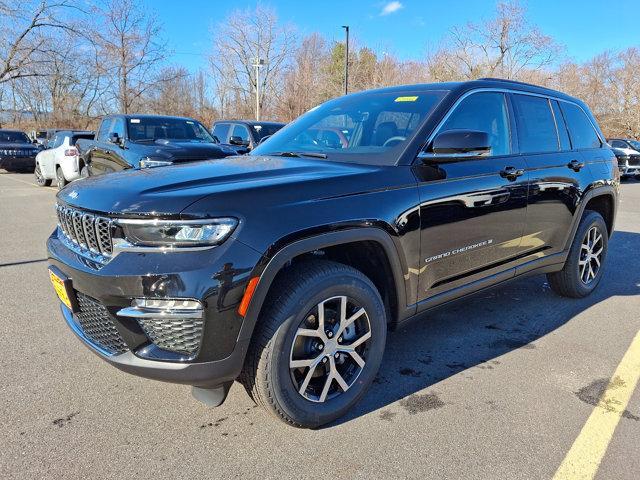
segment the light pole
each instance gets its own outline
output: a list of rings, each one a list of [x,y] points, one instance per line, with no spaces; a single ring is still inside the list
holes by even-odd
[[[343,25],[342,28],[345,29],[346,36],[345,49],[345,61],[344,84],[344,92],[346,96],[348,93],[348,73],[349,51],[349,25]]]
[[[256,89],[256,121],[260,121],[260,86],[259,71],[261,67],[265,65],[265,60],[258,57],[257,56],[256,63],[252,65],[255,67]]]

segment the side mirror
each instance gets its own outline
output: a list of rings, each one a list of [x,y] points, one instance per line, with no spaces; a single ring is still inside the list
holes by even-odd
[[[461,159],[468,159],[487,156],[491,153],[491,145],[489,134],[483,131],[469,130],[460,130],[448,130],[437,135],[430,146],[429,150],[421,153],[420,158],[427,161],[431,160],[440,162],[451,161],[455,161]]]
[[[229,143],[233,145],[242,146],[249,146],[250,142],[248,140],[244,140],[239,136],[231,136],[229,140]]]
[[[112,143],[116,145],[121,146],[123,145],[123,138],[119,136],[117,132],[111,132],[106,140],[110,143]]]

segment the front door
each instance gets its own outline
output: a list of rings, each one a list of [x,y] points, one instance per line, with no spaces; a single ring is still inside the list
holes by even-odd
[[[490,134],[491,152],[489,156],[432,164],[419,163],[413,167],[419,183],[421,230],[421,267],[419,271],[419,284],[418,301],[423,300],[492,274],[508,269],[522,251],[521,238],[525,222],[527,202],[527,185],[526,164],[522,157],[512,154],[512,122],[508,102],[504,93],[492,91],[471,93],[458,104],[437,132],[458,129],[477,130]]]

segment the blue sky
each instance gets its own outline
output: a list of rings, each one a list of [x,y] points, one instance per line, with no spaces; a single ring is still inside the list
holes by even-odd
[[[275,9],[281,21],[294,25],[301,36],[316,31],[331,40],[342,40],[344,34],[340,26],[346,24],[350,25],[352,36],[361,44],[369,46],[380,52],[388,51],[403,59],[422,59],[428,48],[435,48],[450,27],[493,16],[495,4],[494,0],[451,0],[447,1],[415,0],[378,1],[374,0],[272,0],[261,2]],[[605,3],[601,0],[530,0],[522,3],[528,8],[528,18],[544,32],[566,47],[566,56],[579,62],[605,50],[616,50],[632,46],[640,46],[640,5],[637,0],[611,0]],[[255,7],[255,1],[201,0],[144,0],[162,23],[171,48],[175,53],[170,61],[184,65],[192,71],[206,66],[206,56],[211,47],[211,30],[234,10]]]

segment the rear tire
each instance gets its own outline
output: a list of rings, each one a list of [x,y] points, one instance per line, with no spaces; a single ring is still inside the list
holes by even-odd
[[[56,170],[56,175],[57,185],[58,189],[61,189],[65,187],[68,183],[68,182],[64,176],[64,174],[61,167],[57,167]]]
[[[46,187],[51,185],[52,181],[51,179],[45,179],[41,171],[40,166],[39,164],[36,164],[34,171],[34,175],[36,180],[36,184],[41,187]]]
[[[568,257],[562,270],[558,272],[547,274],[547,278],[553,291],[559,295],[574,298],[582,298],[588,296],[597,286],[602,278],[604,264],[608,248],[608,230],[603,218],[598,212],[586,210],[581,220],[572,243]]]
[[[382,359],[386,338],[386,319],[384,305],[376,288],[368,278],[352,267],[330,261],[314,260],[295,265],[280,274],[272,286],[256,325],[240,380],[254,401],[281,420],[296,427],[314,428],[332,421],[342,416],[363,396],[375,377]],[[352,349],[354,353],[345,353],[346,349]]]

